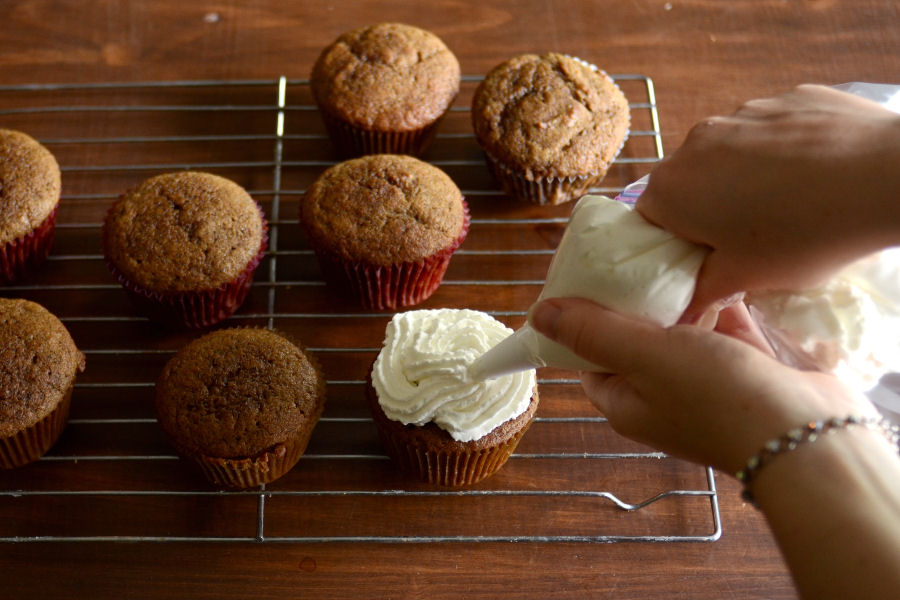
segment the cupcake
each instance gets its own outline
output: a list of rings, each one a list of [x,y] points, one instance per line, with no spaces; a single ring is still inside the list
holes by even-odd
[[[235,312],[245,299],[250,288],[253,274],[264,254],[267,242],[267,225],[259,206],[242,187],[223,177],[201,172],[180,172],[160,175],[147,180],[121,197],[108,212],[102,231],[103,251],[109,268],[141,312],[153,320],[178,327],[201,328],[221,321]]]
[[[300,223],[309,243],[317,255],[324,276],[331,285],[352,295],[367,309],[395,309],[420,303],[430,296],[440,284],[452,255],[466,237],[469,225],[468,209],[460,191],[449,177],[436,167],[412,157],[403,155],[369,155],[337,164],[324,172],[307,191],[300,208]]]
[[[57,317],[36,303],[21,299],[0,298],[0,395],[0,468],[14,468],[37,460],[57,441],[67,422],[76,373],[85,370],[85,357],[77,348],[69,333]]]
[[[167,363],[156,384],[155,403],[158,421],[167,438],[181,456],[197,466],[208,481],[216,487],[238,489],[254,487],[276,480],[292,468],[306,449],[311,434],[323,411],[325,384],[317,365],[300,347],[277,333],[261,328],[240,328],[215,331],[193,341],[182,349]]]
[[[422,154],[433,139],[439,122],[458,93],[460,84],[460,68],[456,57],[436,35],[413,26],[394,23],[383,23],[346,32],[322,51],[313,68],[310,84],[313,95],[327,129],[339,152],[347,157],[378,153]]]
[[[7,284],[21,277],[30,269],[36,267],[45,260],[53,243],[55,220],[60,197],[61,181],[60,169],[53,155],[42,145],[26,134],[14,130],[0,129],[0,223],[0,285]]]
[[[533,54],[520,55],[495,67],[478,86],[473,98],[471,116],[476,137],[485,154],[490,169],[509,197],[538,204],[558,204],[575,199],[602,180],[625,141],[631,121],[627,100],[611,78],[595,67],[572,57],[551,53],[538,56]]]
[[[445,486],[460,486],[474,484],[493,474],[505,464],[534,418],[539,401],[534,369],[485,381],[472,381],[467,372],[468,366],[479,356],[511,334],[511,330],[485,313],[469,310],[441,309],[409,311],[395,315],[387,327],[384,345],[374,363],[366,390],[374,421],[387,454],[401,470],[425,482]]]

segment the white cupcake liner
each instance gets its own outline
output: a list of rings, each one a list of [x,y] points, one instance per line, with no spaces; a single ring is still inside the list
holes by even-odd
[[[488,167],[507,195],[518,200],[540,205],[557,205],[572,201],[584,194],[589,188],[597,184],[605,177],[607,170],[605,169],[580,176],[549,176],[530,179],[500,161],[485,150]]]
[[[300,437],[274,446],[252,457],[240,458],[223,458],[183,452],[182,456],[196,466],[208,482],[215,487],[226,489],[245,489],[257,487],[277,480],[293,468],[305,451],[316,423],[314,421]]]
[[[320,110],[322,118],[331,139],[340,154],[347,158],[373,154],[401,154],[420,156],[425,152],[434,140],[438,126],[443,116],[422,128],[406,131],[380,131],[361,128]]]

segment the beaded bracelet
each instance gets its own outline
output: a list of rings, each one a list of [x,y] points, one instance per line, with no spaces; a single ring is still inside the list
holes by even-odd
[[[757,473],[777,456],[795,449],[805,443],[813,443],[821,436],[825,434],[832,434],[849,426],[860,425],[870,429],[880,429],[887,439],[896,446],[900,440],[900,427],[891,424],[887,419],[876,416],[863,417],[856,415],[850,415],[843,418],[836,417],[822,421],[811,421],[803,426],[791,430],[780,437],[769,440],[760,451],[749,459],[744,468],[736,473],[736,477],[743,485],[742,498],[749,503],[756,505],[755,499],[750,489],[750,485]]]

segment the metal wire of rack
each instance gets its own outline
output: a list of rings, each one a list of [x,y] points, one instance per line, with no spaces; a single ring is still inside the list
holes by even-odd
[[[543,405],[535,424],[548,432],[531,445],[524,442],[505,469],[483,486],[459,490],[429,489],[395,477],[371,434],[371,419],[357,409],[363,383],[358,366],[378,351],[374,332],[357,345],[315,345],[305,335],[325,321],[332,327],[380,332],[388,315],[331,306],[310,250],[297,240],[285,203],[299,202],[310,176],[336,162],[327,152],[327,135],[314,123],[316,108],[309,98],[307,80],[282,77],[276,80],[185,81],[0,86],[0,126],[30,130],[60,157],[65,191],[57,227],[57,246],[40,276],[0,291],[45,303],[68,326],[99,374],[77,382],[71,420],[59,444],[34,465],[0,474],[0,542],[374,542],[397,543],[487,542],[712,542],[722,533],[714,473],[630,444],[612,433],[605,419],[570,408],[578,382],[563,375],[539,378]],[[157,368],[185,341],[184,337],[154,330],[121,300],[119,286],[105,277],[102,255],[95,249],[104,210],[124,186],[155,172],[197,168],[234,175],[257,198],[263,198],[270,226],[270,249],[254,280],[250,301],[229,322],[289,330],[302,324],[308,349],[326,363],[330,401],[306,454],[293,472],[266,488],[226,493],[205,488],[177,465],[177,457],[161,440],[148,404]],[[495,317],[521,323],[533,291],[539,289],[553,246],[526,240],[517,246],[506,241],[523,239],[522,228],[559,231],[565,226],[565,209],[509,208],[486,172],[471,133],[462,124],[443,126],[437,142],[449,148],[425,158],[455,176],[464,194],[487,208],[473,211],[472,232],[484,227],[502,238],[498,244],[464,245],[453,259],[471,261],[472,266],[447,275],[441,289],[451,290],[443,303],[465,305],[470,291],[495,286],[499,300],[481,308]],[[664,156],[653,80],[643,75],[616,75],[619,86],[630,86],[632,116],[641,115],[616,166],[650,165]],[[464,525],[459,514],[510,511],[509,524],[496,528]],[[512,261],[506,271],[523,277],[492,278],[483,261]],[[592,191],[615,195],[633,171],[625,171]],[[142,127],[159,121],[159,131],[129,130],[136,114]],[[408,528],[378,513],[386,509],[411,522]],[[456,104],[447,120],[467,118],[467,107]],[[347,511],[365,514],[357,528],[346,516]],[[563,517],[583,524],[575,528],[552,524]],[[557,400],[564,407],[545,416],[543,407]],[[588,484],[566,476],[586,469]],[[339,389],[336,410],[331,408],[331,389]],[[632,470],[644,473],[639,483],[629,478]],[[626,494],[645,494],[632,502],[621,499]],[[579,436],[589,438],[582,447],[570,441]],[[105,523],[103,513],[125,515]],[[481,80],[477,77],[464,77],[464,86]],[[606,489],[593,486],[592,473]],[[222,527],[223,517],[238,524]],[[347,476],[335,474],[350,464]]]

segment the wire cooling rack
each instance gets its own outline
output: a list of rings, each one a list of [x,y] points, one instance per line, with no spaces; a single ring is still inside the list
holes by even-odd
[[[86,355],[88,368],[76,384],[70,423],[57,445],[35,464],[0,473],[0,542],[358,542],[417,543],[518,541],[523,542],[716,541],[722,531],[713,471],[682,462],[619,437],[583,398],[577,381],[564,371],[539,371],[541,404],[536,421],[509,462],[498,474],[470,489],[433,489],[397,475],[381,449],[364,401],[364,375],[378,349],[389,314],[364,312],[329,292],[295,221],[304,190],[320,172],[336,162],[304,79],[0,85],[0,126],[30,132],[57,156],[64,176],[55,250],[42,269],[23,282],[0,289],[0,295],[35,299],[60,317]],[[257,490],[226,493],[208,488],[168,447],[152,415],[153,382],[167,359],[197,333],[165,331],[137,316],[107,272],[98,245],[104,212],[119,194],[153,174],[183,169],[212,171],[238,181],[263,205],[271,226],[270,247],[243,308],[222,326],[249,325],[279,329],[302,341],[319,360],[329,382],[326,410],[300,463],[281,479]],[[422,307],[466,307],[484,310],[513,327],[523,324],[526,309],[536,297],[571,207],[538,207],[509,201],[490,177],[469,125],[468,103],[479,77],[464,77],[463,88],[425,159],[448,172],[463,190],[474,216],[468,239],[454,257],[441,288]],[[615,194],[664,156],[652,79],[639,74],[613,76],[630,101],[633,132],[597,193]]]

